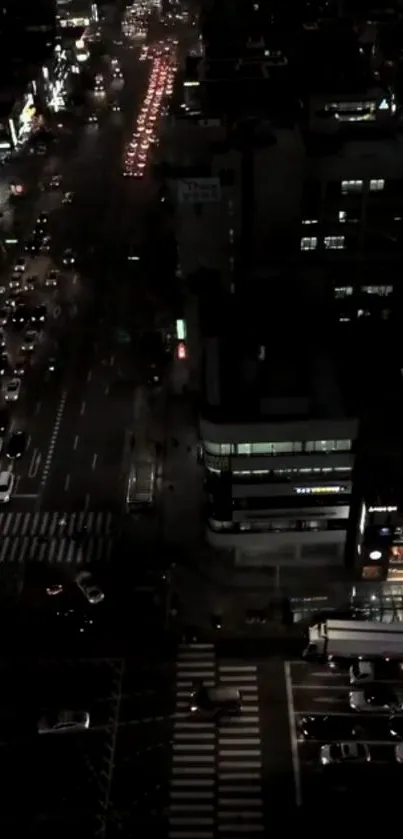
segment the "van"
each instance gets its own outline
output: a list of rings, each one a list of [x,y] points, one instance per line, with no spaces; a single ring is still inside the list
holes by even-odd
[[[241,708],[241,694],[239,689],[235,687],[220,686],[214,687],[208,687],[202,683],[192,691],[190,707],[191,713],[213,718],[223,715],[235,715],[239,713]]]

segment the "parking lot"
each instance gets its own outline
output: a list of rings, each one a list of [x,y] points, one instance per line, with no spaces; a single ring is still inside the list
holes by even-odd
[[[296,803],[298,807],[312,809],[322,800],[344,803],[351,799],[357,801],[357,785],[367,790],[390,794],[400,789],[403,781],[403,767],[396,759],[395,748],[398,741],[391,732],[391,712],[387,707],[383,710],[371,707],[362,712],[353,710],[349,703],[349,694],[352,688],[348,669],[341,671],[333,671],[326,665],[301,662],[285,662],[285,675],[289,710]],[[331,753],[331,759],[324,765],[323,747],[332,743],[356,743],[361,758],[340,761],[335,749]],[[384,691],[393,691],[393,695],[400,701],[403,696],[403,682],[401,676],[393,674],[388,678],[385,674],[370,685],[369,694],[373,686]],[[397,713],[398,720],[403,716]]]
[[[72,827],[84,826],[86,836],[91,837],[100,821],[109,795],[114,738],[116,731],[121,685],[122,663],[118,660],[99,661],[84,660],[32,663],[1,666],[3,691],[0,757],[2,772],[3,801],[0,822],[3,828],[26,828],[32,836],[35,830],[40,830],[40,835],[71,836]],[[89,713],[89,726],[38,734],[39,720],[52,721],[52,712],[56,715],[62,711]]]

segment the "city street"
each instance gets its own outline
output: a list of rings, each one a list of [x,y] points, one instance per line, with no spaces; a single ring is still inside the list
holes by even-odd
[[[20,215],[13,220],[21,238],[29,237],[33,221],[42,211],[48,214],[53,264],[62,269],[60,288],[53,302],[53,320],[47,330],[56,363],[55,374],[46,373],[38,362],[13,419],[13,427],[25,428],[29,435],[27,451],[17,468],[17,486],[11,510],[115,512],[122,509],[125,481],[124,444],[131,421],[136,379],[135,361],[129,348],[119,345],[116,337],[123,314],[126,321],[128,300],[125,289],[129,278],[138,276],[138,268],[128,260],[135,243],[141,245],[142,223],[138,221],[148,193],[143,183],[123,181],[122,160],[124,137],[147,78],[147,64],[138,66],[137,51],[131,51],[122,62],[127,80],[122,90],[111,89],[102,101],[92,103],[100,122],[81,127],[79,139],[73,135],[63,141],[63,155],[52,154],[44,165],[43,180],[57,173],[63,177],[60,189],[40,193],[33,203],[27,198],[21,200]],[[76,255],[76,264],[68,271],[61,264],[61,254],[70,247]],[[111,96],[120,98],[123,113],[114,113],[106,106]],[[64,190],[74,192],[72,206],[61,204]],[[42,277],[35,258],[27,269]],[[139,313],[142,305],[140,285],[136,294]]]

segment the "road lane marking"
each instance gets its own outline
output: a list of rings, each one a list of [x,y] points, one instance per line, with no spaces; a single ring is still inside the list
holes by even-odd
[[[20,493],[15,494],[15,492],[12,497],[14,498],[12,499],[23,499],[25,500],[36,499],[40,496],[39,495],[38,493],[26,493],[18,494]]]
[[[43,491],[45,487],[50,469],[56,444],[64,411],[67,398],[67,390],[62,393],[59,405],[57,410],[53,429],[44,466],[41,479],[41,490]]]
[[[90,382],[92,378],[92,372],[91,369],[88,373],[87,378],[87,382]]]
[[[109,363],[111,367],[113,367],[115,363],[115,357],[112,355],[110,358],[110,359]]]
[[[107,396],[109,395],[109,385],[106,385],[104,389],[104,393],[106,397]]]
[[[70,475],[69,473],[66,477],[64,487],[65,491],[68,491],[70,484]]]
[[[83,401],[81,407],[80,413],[81,417],[83,415],[85,411],[86,405],[85,401]]]
[[[98,455],[95,453],[92,460],[92,470],[94,471],[96,467],[98,458]]]
[[[41,401],[39,401],[36,403],[35,410],[35,415],[36,417],[39,413],[41,409],[41,405],[42,405]]]
[[[33,479],[37,476],[39,469],[41,461],[41,453],[36,449],[34,449],[30,463],[28,471],[28,478]]]
[[[290,737],[291,751],[293,768],[296,806],[301,808],[302,804],[301,783],[297,733],[295,717],[292,685],[290,663],[285,661],[284,667],[287,704],[289,721]]]
[[[90,495],[88,492],[85,496],[84,507],[84,512],[88,510],[90,503]]]
[[[76,435],[74,440],[73,449],[76,450],[79,442],[79,437],[80,436]]]

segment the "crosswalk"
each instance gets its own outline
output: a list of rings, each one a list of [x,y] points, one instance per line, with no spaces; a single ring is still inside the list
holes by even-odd
[[[111,554],[114,541],[114,518],[112,514],[87,512],[66,514],[55,512],[32,513],[28,512],[8,512],[0,514],[0,564],[15,563],[23,563],[32,561],[61,564],[83,564],[107,561]]]
[[[64,538],[73,536],[81,531],[100,536],[106,535],[112,531],[114,526],[114,517],[112,513],[86,511],[78,513],[48,512],[6,512],[0,513],[0,537],[7,536],[31,536],[52,537],[59,536]]]
[[[178,650],[176,665],[176,708],[174,725],[169,817],[169,839],[232,839],[236,836],[264,836],[264,822],[262,786],[262,749],[260,731],[257,672],[255,665],[217,663],[214,644],[181,644]],[[220,718],[218,722],[189,719],[189,699],[193,681],[202,679],[208,687],[218,683],[240,687],[242,698],[242,708],[239,716]]]

